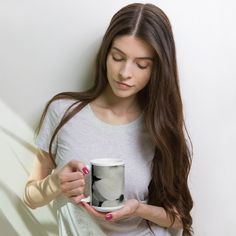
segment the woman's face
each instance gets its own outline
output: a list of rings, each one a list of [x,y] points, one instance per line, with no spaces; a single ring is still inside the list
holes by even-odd
[[[150,79],[153,63],[154,51],[151,46],[146,43],[138,38],[134,36],[122,36],[115,39],[109,52],[107,59],[107,77],[111,88],[114,94],[119,97],[130,97],[134,96],[141,90],[146,86]]]

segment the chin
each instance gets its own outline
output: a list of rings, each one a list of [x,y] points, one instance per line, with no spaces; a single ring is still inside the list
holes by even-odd
[[[129,90],[125,91],[114,89],[112,89],[112,93],[117,97],[123,98],[127,98],[133,96],[134,96],[134,92],[132,91],[127,91]]]
[[[132,96],[133,96],[133,94],[121,92],[113,92],[113,94],[117,97],[124,98],[128,98]]]

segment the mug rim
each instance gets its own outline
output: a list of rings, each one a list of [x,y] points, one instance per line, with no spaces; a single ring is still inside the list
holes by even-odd
[[[124,161],[122,159],[116,158],[98,158],[90,160],[90,162],[92,165],[101,166],[117,166],[124,165]]]

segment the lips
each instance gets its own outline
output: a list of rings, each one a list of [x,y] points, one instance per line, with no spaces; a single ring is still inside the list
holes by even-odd
[[[117,85],[118,88],[124,90],[126,90],[134,86],[121,82],[115,81]]]

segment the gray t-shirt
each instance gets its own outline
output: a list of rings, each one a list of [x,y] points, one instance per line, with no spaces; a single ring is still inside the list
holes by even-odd
[[[143,117],[142,115],[135,120],[127,124],[119,125],[112,125],[105,122],[96,117],[89,104],[87,105],[60,129],[53,144],[53,152],[55,153],[57,168],[60,168],[73,159],[78,160],[88,165],[90,159],[101,158],[119,158],[124,160],[125,164],[125,199],[136,199],[140,201],[146,201],[148,196],[148,187],[151,177],[151,165],[154,153],[154,147],[146,130],[143,124]],[[84,236],[91,235],[97,236],[101,235],[122,236],[133,236],[154,235],[149,229],[145,220],[139,217],[133,217],[115,222],[108,222],[104,220],[98,220],[90,216],[83,208],[78,205],[73,204],[70,200],[61,195],[54,202],[54,206],[57,210],[59,231],[59,235],[63,236],[76,235],[80,235]],[[75,101],[69,100],[57,100],[51,104],[47,113],[42,127],[36,141],[37,146],[41,149],[47,152],[52,134],[67,108]],[[155,224],[150,223],[155,236],[169,236],[170,234],[167,230]]]

